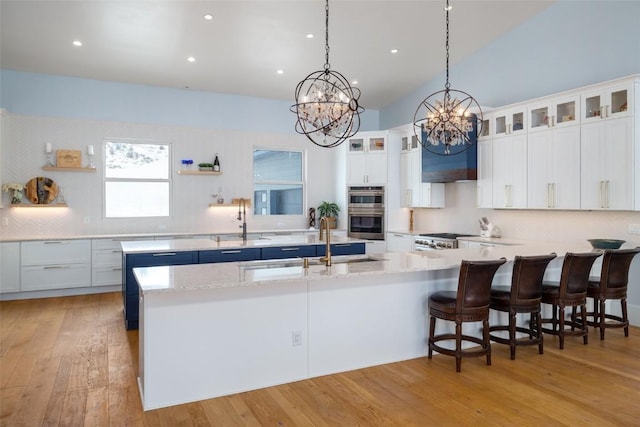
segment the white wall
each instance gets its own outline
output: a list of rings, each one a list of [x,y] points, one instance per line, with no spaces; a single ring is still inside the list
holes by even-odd
[[[295,134],[169,126],[113,121],[103,121],[18,115],[9,113],[4,118],[2,146],[2,182],[25,182],[36,176],[48,176],[58,183],[70,208],[64,209],[9,208],[9,193],[3,193],[4,208],[0,210],[0,216],[8,221],[8,225],[0,226],[0,234],[6,238],[17,237],[83,235],[115,233],[194,232],[200,233],[239,232],[235,208],[207,208],[213,200],[210,195],[222,187],[223,198],[252,197],[252,148],[257,147],[304,149],[308,154],[307,178],[307,192],[309,200],[302,216],[247,217],[249,232],[262,229],[307,228],[306,209],[312,206],[317,207],[322,200],[334,200],[336,187],[334,169],[337,151],[317,147],[302,136]],[[103,162],[101,145],[105,137],[151,139],[171,142],[173,146],[173,216],[168,219],[104,219],[102,211],[102,196]],[[76,149],[86,152],[86,145],[93,145],[96,152],[95,161],[97,173],[82,173],[47,171],[41,169],[46,160],[43,146],[50,141],[55,149]],[[192,176],[175,174],[182,158],[192,158],[195,162],[212,161],[215,152],[219,153],[223,174],[219,176]],[[87,157],[82,155],[86,166]]]

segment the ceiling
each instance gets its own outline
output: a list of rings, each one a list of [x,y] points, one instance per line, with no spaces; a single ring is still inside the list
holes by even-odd
[[[96,0],[53,1],[0,0],[1,29],[0,66],[4,69],[71,76],[127,83],[152,85],[289,100],[293,100],[296,84],[312,72],[323,69],[325,59],[324,37],[325,23],[325,6],[323,0],[187,1],[182,0],[124,1]],[[332,0],[330,4],[329,37],[331,69],[357,81],[362,94],[360,102],[365,108],[378,110],[414,90],[444,70],[445,1],[380,1]],[[475,52],[552,4],[552,0],[451,0],[450,24],[451,64]],[[81,47],[72,46],[74,39],[83,42]],[[213,20],[204,20],[204,14],[213,14]],[[189,56],[195,57],[194,63],[186,61]],[[311,40],[305,36],[309,33],[316,35]],[[455,88],[455,73],[450,77]]]

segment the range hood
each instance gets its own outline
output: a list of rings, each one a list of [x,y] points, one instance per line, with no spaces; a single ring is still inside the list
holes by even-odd
[[[477,128],[474,121],[473,129],[469,132],[472,145],[469,149],[461,153],[453,155],[438,155],[422,149],[422,182],[433,183],[441,183],[461,181],[477,180]]]

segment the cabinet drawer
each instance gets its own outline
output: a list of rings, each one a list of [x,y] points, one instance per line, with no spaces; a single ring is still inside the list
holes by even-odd
[[[89,264],[62,264],[58,265],[36,266],[21,267],[21,291],[27,291],[57,289],[85,287],[91,286],[91,269]]]
[[[23,266],[86,263],[90,262],[91,256],[91,240],[50,240],[46,241],[21,242],[21,265]]]
[[[92,286],[99,286],[118,285],[122,285],[122,268],[119,266],[114,266],[112,267],[96,267],[92,268]]]
[[[103,250],[116,249],[121,250],[121,239],[92,239],[92,250]]]
[[[331,244],[331,251],[332,255],[346,255],[365,254],[366,250],[365,243],[339,243],[335,244]],[[322,256],[326,255],[326,245],[317,245],[317,256]]]
[[[200,251],[199,258],[199,263],[215,263],[239,261],[244,261],[259,260],[261,256],[261,252],[259,248],[246,248],[244,249],[230,249],[220,250]]]
[[[164,252],[127,255],[127,268],[159,266],[173,265],[196,264],[198,263],[198,251],[188,251],[186,252]]]
[[[94,267],[101,266],[120,266],[122,262],[122,254],[121,250],[117,249],[97,250],[94,249],[92,253],[92,264]]]
[[[307,257],[312,257],[316,256],[316,248],[312,245],[307,246],[301,246],[279,247],[274,247],[262,248],[262,259],[280,259],[284,258]]]

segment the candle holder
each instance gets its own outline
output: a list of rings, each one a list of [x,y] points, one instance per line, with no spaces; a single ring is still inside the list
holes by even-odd
[[[89,164],[88,163],[88,168],[94,169],[96,168],[93,162],[93,159],[94,155],[92,154],[88,154]]]
[[[54,167],[53,160],[52,147],[51,143],[47,143],[45,146],[46,160],[46,167]]]

